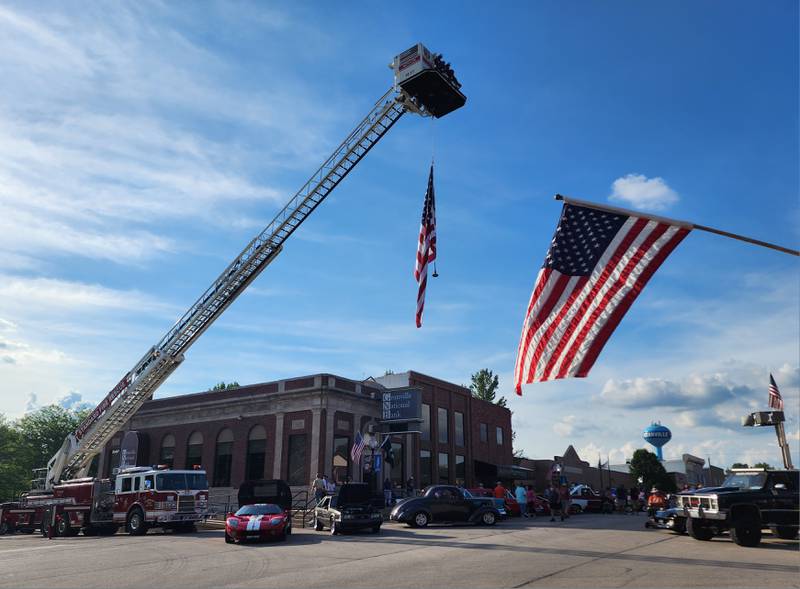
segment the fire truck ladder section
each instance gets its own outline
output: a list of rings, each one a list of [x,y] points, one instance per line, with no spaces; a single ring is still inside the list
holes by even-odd
[[[183,361],[185,352],[281,251],[288,238],[407,111],[426,116],[441,116],[462,105],[465,100],[452,81],[447,81],[453,72],[436,73],[433,77],[429,71],[423,73],[435,83],[420,84],[418,75],[413,88],[401,79],[379,99],[365,117],[274,218],[264,230],[255,237],[190,308],[117,384],[62,446],[48,463],[44,489],[49,491],[58,481],[85,476],[93,459],[156,390]],[[455,97],[455,102],[441,89],[444,82]],[[438,102],[444,95],[449,101],[443,106]],[[417,51],[428,53],[420,44]]]

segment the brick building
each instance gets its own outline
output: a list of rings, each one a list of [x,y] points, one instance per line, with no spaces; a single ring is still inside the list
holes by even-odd
[[[509,410],[474,398],[466,388],[412,371],[359,382],[327,373],[246,386],[231,390],[197,393],[147,401],[124,429],[139,432],[138,464],[168,464],[180,469],[199,465],[207,471],[211,487],[234,489],[245,479],[282,478],[294,486],[306,486],[318,471],[340,482],[349,477],[356,482],[370,478],[349,457],[356,432],[378,434],[390,428],[380,422],[382,391],[409,387],[421,389],[422,421],[405,425],[400,429],[420,432],[391,436],[395,464],[387,472],[397,486],[413,475],[418,487],[433,483],[453,483],[463,479],[468,486],[478,482],[477,476],[493,478],[512,468],[511,423]],[[99,472],[107,477],[119,461],[119,446],[124,430],[109,443],[100,457]],[[376,487],[381,483],[377,476],[371,477]]]

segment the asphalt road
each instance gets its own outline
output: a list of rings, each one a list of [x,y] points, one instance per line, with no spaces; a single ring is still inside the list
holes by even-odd
[[[555,587],[800,587],[798,542],[781,540],[767,534],[761,548],[738,548],[727,536],[706,543],[660,530],[645,530],[643,516],[582,514],[564,522],[513,520],[491,527],[431,527],[420,530],[387,523],[379,536],[368,533],[339,536],[298,529],[286,543],[226,545],[221,531],[201,531],[195,534],[177,535],[151,531],[147,536],[77,537],[47,540],[37,536],[0,536],[0,587],[61,587],[100,588],[185,587],[195,589],[210,587],[319,587],[324,589],[366,587]]]

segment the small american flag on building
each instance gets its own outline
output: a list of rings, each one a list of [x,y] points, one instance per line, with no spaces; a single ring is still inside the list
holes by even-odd
[[[770,382],[768,391],[769,397],[769,407],[779,411],[783,411],[784,407],[783,400],[781,394],[775,381],[771,373],[770,375]]]
[[[365,445],[365,441],[361,433],[357,432],[354,439],[354,443],[351,450],[351,456],[352,460],[356,463],[360,463],[363,450]]]
[[[428,264],[436,259],[436,218],[433,179],[433,165],[431,165],[427,189],[422,214],[414,274],[415,279],[418,283],[418,290],[416,316],[416,327],[421,328],[428,274],[427,270]]]
[[[621,210],[603,210],[565,201],[555,234],[534,286],[523,325],[515,368],[515,389],[520,395],[522,384],[571,377],[583,377],[587,375],[611,334],[653,274],[693,227],[688,223],[628,214]]]

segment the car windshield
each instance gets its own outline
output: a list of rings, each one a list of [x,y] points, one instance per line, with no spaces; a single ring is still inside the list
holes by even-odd
[[[198,490],[208,490],[207,476],[203,473],[176,473],[165,473],[156,475],[156,486],[159,491],[175,491]]]
[[[250,505],[240,508],[234,515],[240,516],[263,515],[275,515],[283,513],[281,508],[277,505],[273,504],[258,504],[254,505]]]
[[[466,489],[465,488],[462,492],[466,498],[472,498],[474,497],[470,491]]]
[[[764,485],[766,478],[766,473],[761,472],[757,473],[735,473],[728,476],[725,480],[722,486],[725,487],[737,487],[743,489],[761,489]]]

